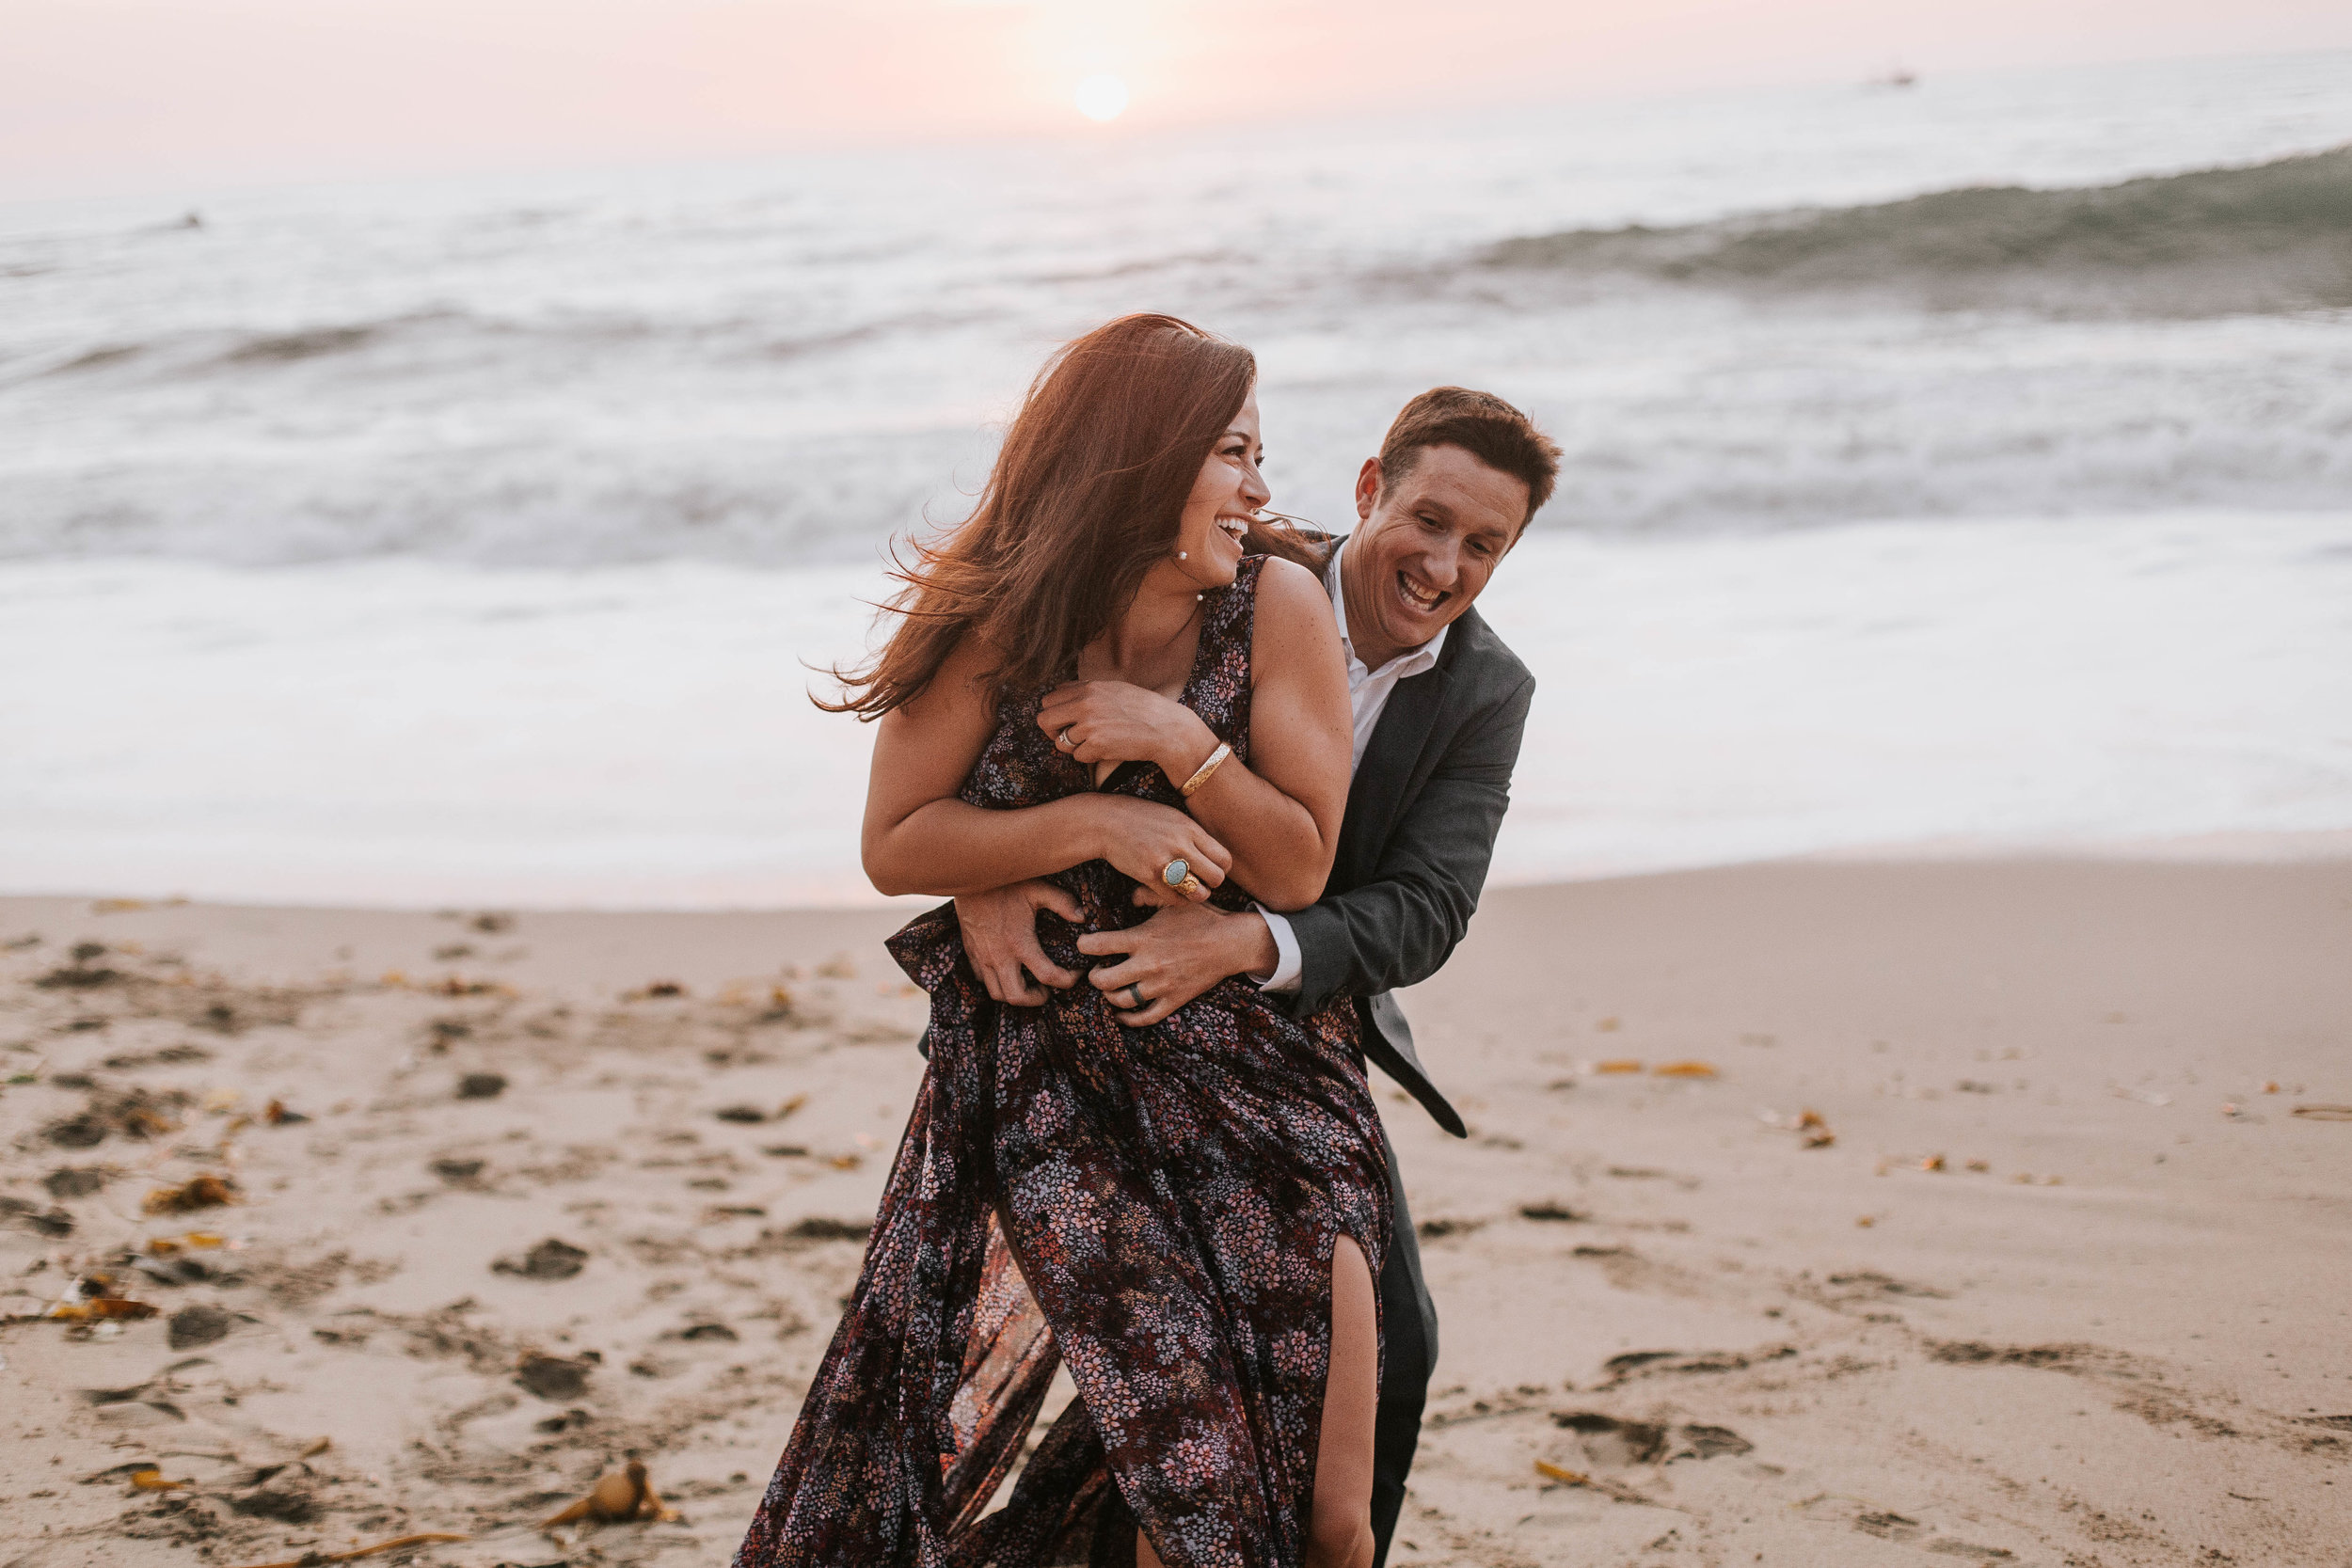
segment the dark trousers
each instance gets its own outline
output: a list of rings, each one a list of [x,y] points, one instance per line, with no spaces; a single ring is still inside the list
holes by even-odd
[[[1417,1448],[1422,1412],[1438,1349],[1437,1315],[1423,1279],[1417,1237],[1391,1148],[1388,1168],[1394,1216],[1394,1234],[1379,1282],[1384,1345],[1375,1427],[1372,1519],[1375,1543],[1375,1568],[1385,1568],[1405,1497],[1406,1481]]]

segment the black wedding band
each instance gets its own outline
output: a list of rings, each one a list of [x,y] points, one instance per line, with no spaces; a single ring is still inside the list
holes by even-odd
[[[1137,985],[1131,983],[1124,988],[1132,1010],[1140,1010],[1149,1005],[1147,1000],[1140,994]]]

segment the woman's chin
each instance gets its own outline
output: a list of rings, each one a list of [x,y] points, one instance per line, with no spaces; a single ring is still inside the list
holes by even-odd
[[[1232,586],[1245,554],[1240,541],[1221,532],[1179,561],[1172,555],[1154,567],[1147,580],[1172,590],[1180,584],[1199,593]]]

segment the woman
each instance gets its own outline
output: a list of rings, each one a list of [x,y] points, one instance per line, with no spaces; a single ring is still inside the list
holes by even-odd
[[[1298,1023],[1244,980],[1232,980],[1150,1026],[1134,1024],[1151,999],[1079,986],[1035,1009],[1000,1006],[965,959],[952,910],[939,909],[898,932],[890,950],[931,997],[930,1065],[884,1193],[861,1277],[746,1540],[737,1568],[859,1564],[1367,1568],[1377,1358],[1376,1277],[1390,1226],[1381,1136],[1344,1003]],[[863,842],[866,871],[882,892],[952,895],[1044,876],[1066,895],[1069,918],[1040,916],[1055,961],[1084,970],[1076,937],[1143,919],[1154,896],[1297,909],[1318,896],[1332,860],[1348,782],[1351,720],[1329,603],[1310,571],[1242,550],[1242,535],[1264,503],[1251,355],[1171,317],[1138,314],[1070,343],[1032,385],[973,516],[905,568],[898,632],[836,707],[880,721]],[[1006,1506],[988,1513],[1061,1363],[1079,1393],[1026,1463]]]

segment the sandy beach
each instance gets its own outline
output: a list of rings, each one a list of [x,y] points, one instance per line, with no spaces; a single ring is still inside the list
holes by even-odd
[[[2352,864],[2046,862],[1775,864],[1493,893],[1450,969],[1406,998],[1425,1058],[1473,1123],[1457,1143],[1380,1082],[1443,1323],[1441,1358],[1399,1564],[2334,1564],[2352,1528]],[[421,1531],[469,1535],[369,1560],[442,1564],[720,1563],[739,1538],[831,1329],[921,1064],[912,1045],[924,1009],[878,946],[904,913],[399,913],[0,898],[0,1568],[282,1563]],[[534,1530],[633,1453],[678,1520]]]

